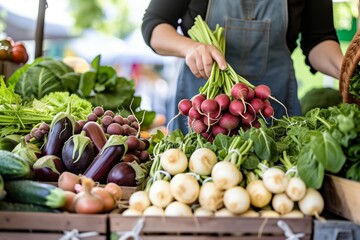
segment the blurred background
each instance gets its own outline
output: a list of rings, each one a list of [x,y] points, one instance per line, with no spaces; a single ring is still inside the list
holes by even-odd
[[[177,74],[178,59],[171,57],[163,57],[155,54],[144,42],[140,31],[140,27],[143,14],[150,0],[10,0],[0,0],[0,34],[2,38],[9,36],[16,41],[23,41],[28,51],[30,63],[35,58],[36,34],[37,23],[39,23],[40,5],[46,1],[45,18],[44,16],[43,55],[46,56],[61,59],[68,57],[79,57],[90,63],[97,55],[101,54],[101,64],[114,67],[119,75],[133,79],[136,83],[136,91],[143,99],[143,108],[156,111],[161,114],[165,114],[166,108],[165,104]],[[356,32],[358,24],[358,0],[333,0],[334,10],[334,20],[343,51],[345,52],[349,43]],[[309,68],[304,63],[304,58],[300,49],[296,49],[293,55],[296,75],[299,83],[299,98],[303,97],[310,89],[322,87],[338,88],[338,81],[318,73],[314,75],[309,72]]]

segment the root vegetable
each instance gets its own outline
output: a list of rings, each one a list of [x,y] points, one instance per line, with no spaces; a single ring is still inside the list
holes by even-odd
[[[265,171],[262,179],[265,186],[269,191],[275,194],[285,192],[286,189],[288,184],[288,177],[286,176],[284,171],[276,167],[272,167],[265,170]]]
[[[87,214],[93,214],[100,213],[102,212],[104,208],[104,204],[101,198],[91,192],[95,184],[93,180],[89,178],[83,177],[81,178],[82,190],[75,196],[74,201],[74,210],[76,213]]]
[[[294,202],[284,193],[274,194],[272,201],[272,206],[275,211],[282,215],[288,213],[293,210],[294,204]]]
[[[249,210],[239,215],[242,217],[259,217],[260,215],[260,213],[252,209],[249,209]]]
[[[223,190],[220,189],[216,187],[216,185],[212,182],[206,182],[201,186],[198,199],[201,208],[212,211],[216,211],[221,208],[223,207],[223,200],[224,194]]]
[[[122,188],[118,185],[114,183],[110,182],[111,183],[107,183],[104,187],[107,191],[111,193],[115,201],[120,201],[122,197],[123,193]]]
[[[148,193],[150,202],[155,206],[162,208],[164,208],[170,203],[173,201],[173,197],[171,193],[170,186],[170,182],[163,180],[157,180],[152,183]]]
[[[179,173],[174,176],[170,181],[170,189],[171,193],[175,199],[176,200],[183,203],[188,204],[194,203],[198,198],[200,189],[200,186],[198,182],[195,178],[195,177],[189,174],[183,173]]]
[[[290,178],[288,185],[286,189],[286,193],[288,197],[294,201],[298,201],[302,199],[305,195],[306,191],[306,186],[303,180],[299,177],[294,177]]]
[[[235,214],[240,214],[246,212],[250,207],[250,199],[249,195],[246,190],[242,187],[238,186],[236,186],[226,190],[224,193],[224,204],[227,209],[231,212]]]
[[[186,204],[178,201],[172,201],[165,209],[165,216],[193,216],[192,210],[189,205]]]
[[[201,217],[206,217],[213,216],[214,214],[214,212],[209,210],[202,207],[198,207],[200,208],[196,208],[194,211],[194,216]]]
[[[264,207],[270,203],[272,197],[272,193],[266,188],[262,180],[258,179],[254,180],[252,180],[246,187],[246,189],[250,197],[251,205],[255,207],[261,208]]]
[[[80,184],[80,181],[81,177],[73,173],[66,171],[60,174],[58,181],[58,187],[64,190],[69,191],[75,192],[75,186],[78,184]]]
[[[217,162],[217,157],[216,155],[211,149],[202,147],[198,149],[193,152],[189,159],[189,167],[190,171],[200,175],[210,175],[213,167]]]
[[[281,215],[281,217],[288,218],[303,218],[304,216],[304,214],[299,210],[295,209],[293,210],[288,213]]]
[[[298,205],[301,212],[302,212],[306,215],[316,216],[320,215],[324,208],[324,200],[320,192],[315,189],[311,188],[307,188],[307,190],[305,195],[299,202],[298,200]]]
[[[142,216],[142,212],[139,211],[135,209],[127,209],[123,211],[122,214],[124,216]]]
[[[280,217],[280,214],[277,212],[273,210],[260,210],[259,213],[261,218],[276,218]]]
[[[243,177],[242,174],[235,164],[232,163],[227,161],[218,161],[214,166],[211,173],[211,176],[216,186],[217,187],[221,189],[227,189],[237,185],[241,182]]]
[[[165,213],[163,208],[156,206],[152,205],[154,206],[150,206],[143,211],[143,216],[164,216]]]
[[[112,194],[104,188],[99,186],[97,186],[92,188],[91,193],[98,196],[102,201],[104,206],[102,212],[107,213],[114,209],[116,207],[116,203],[114,199]]]
[[[175,175],[179,173],[182,173],[187,169],[188,165],[188,160],[184,152],[183,152],[179,149],[173,148],[167,150],[161,155],[160,160],[161,165],[163,169],[172,175]]]
[[[142,213],[143,211],[151,205],[151,203],[148,196],[148,193],[144,191],[134,191],[136,192],[132,193],[129,199],[129,209],[134,209]]]
[[[214,213],[214,216],[217,217],[233,217],[235,214],[230,211],[226,208],[224,208],[226,207],[222,208]]]

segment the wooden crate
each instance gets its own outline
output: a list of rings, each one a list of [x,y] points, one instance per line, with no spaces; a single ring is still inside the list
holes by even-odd
[[[138,229],[142,240],[159,240],[163,239],[170,240],[188,240],[192,239],[196,240],[215,239],[242,239],[246,240],[265,239],[273,240],[278,239],[286,239],[284,232],[278,225],[279,220],[285,222],[294,234],[304,233],[303,237],[297,239],[312,239],[312,217],[307,217],[302,219],[288,218],[266,218],[232,217],[147,217],[123,216],[120,214],[109,214],[109,222],[111,235],[111,239],[116,239]]]
[[[57,213],[45,213],[23,212],[14,212],[0,211],[0,240],[50,240],[54,239],[58,240],[68,232],[74,231],[80,234],[79,239],[96,240],[103,240],[107,239],[108,215],[106,214],[93,214],[89,215],[83,214]],[[87,237],[83,235],[91,235]]]
[[[350,180],[332,175],[326,175],[324,181],[321,192],[325,201],[325,208],[326,210],[342,217],[350,220],[356,223],[356,224],[360,224],[360,183],[355,181]]]

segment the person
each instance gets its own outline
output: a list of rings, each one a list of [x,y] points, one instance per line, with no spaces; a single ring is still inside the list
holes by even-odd
[[[302,114],[297,93],[297,87],[291,54],[297,46],[297,40],[300,39],[300,45],[308,65],[313,73],[318,71],[338,79],[340,74],[343,57],[333,22],[332,0],[326,0],[212,0],[151,0],[144,14],[141,27],[144,40],[157,54],[177,56],[184,59],[177,81],[176,93],[168,109],[169,116],[174,116],[178,113],[177,105],[180,100],[186,98],[190,99],[199,92],[199,88],[204,85],[206,80],[210,75],[212,63],[216,61],[220,69],[224,70],[229,63],[236,72],[248,80],[254,85],[265,84],[271,88],[271,94],[286,106],[288,114],[294,116]],[[216,23],[225,28],[226,49],[224,57],[216,47],[199,43],[193,40],[188,36],[187,31],[194,25],[194,19],[198,15],[205,19],[211,30],[215,29]],[[185,117],[175,119],[168,130],[180,129],[184,134],[188,132],[187,121]],[[285,115],[285,109],[275,102],[273,105],[276,119]]]

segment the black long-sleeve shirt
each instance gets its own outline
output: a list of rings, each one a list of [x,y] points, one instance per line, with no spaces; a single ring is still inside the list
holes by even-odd
[[[338,41],[333,22],[332,0],[288,0],[288,27],[286,40],[288,47],[291,52],[297,47],[297,41],[301,35],[300,45],[306,58],[306,63],[311,66],[308,60],[308,55],[311,49],[320,42],[326,40],[333,40]],[[201,15],[205,19],[208,4],[208,0],[152,0],[144,14],[142,26],[142,31],[145,42],[150,46],[150,42],[152,31],[158,24],[163,23],[171,24],[175,28],[180,27],[183,33],[187,36],[187,31],[193,26],[195,17]],[[316,72],[313,68],[311,72]]]

